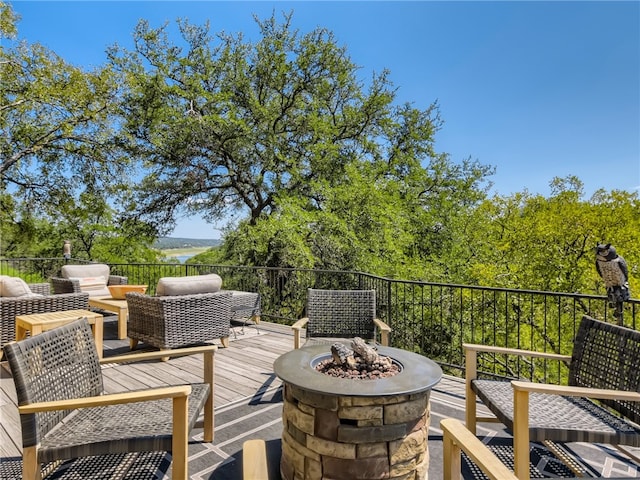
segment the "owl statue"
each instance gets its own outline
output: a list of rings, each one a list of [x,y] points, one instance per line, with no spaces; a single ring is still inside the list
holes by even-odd
[[[595,263],[597,271],[604,281],[610,299],[619,295],[614,295],[619,292],[620,300],[623,301],[629,300],[630,294],[628,280],[628,270],[626,262],[621,256],[617,254],[615,248],[609,244],[598,244],[596,248],[596,258]]]

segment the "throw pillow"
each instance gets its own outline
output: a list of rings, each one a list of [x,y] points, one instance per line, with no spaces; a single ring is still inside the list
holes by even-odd
[[[80,290],[83,292],[88,292],[90,297],[95,296],[110,296],[110,292],[107,286],[107,279],[103,276],[98,276],[94,277],[89,277],[69,278],[72,280],[76,280],[79,282]]]
[[[156,290],[156,296],[170,296],[196,294],[209,293],[214,293],[220,291],[222,284],[222,280],[220,276],[216,274],[210,274],[206,275],[199,275],[183,277],[164,277],[159,279]]]
[[[0,279],[0,296],[5,297],[12,297],[33,296],[33,293],[25,281],[20,278],[16,277],[5,277]]]

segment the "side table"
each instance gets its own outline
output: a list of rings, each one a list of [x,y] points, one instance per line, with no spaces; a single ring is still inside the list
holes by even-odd
[[[51,312],[38,314],[22,315],[16,316],[16,340],[26,339],[27,331],[33,336],[56,327],[64,325],[80,318],[86,317],[91,327],[94,336],[97,352],[100,359],[103,355],[103,315],[87,310],[69,310],[65,311]]]
[[[128,305],[126,300],[114,299],[111,297],[89,297],[89,306],[111,312],[117,314],[118,320],[118,339],[123,339],[127,338]]]

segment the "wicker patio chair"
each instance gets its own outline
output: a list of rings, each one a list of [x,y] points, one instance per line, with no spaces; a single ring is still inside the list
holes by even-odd
[[[172,479],[186,479],[188,470],[187,461],[188,434],[195,424],[200,411],[204,408],[204,442],[213,442],[213,357],[216,346],[207,346],[160,352],[148,352],[109,358],[99,361],[89,326],[85,318],[24,340],[7,344],[5,349],[16,388],[22,430],[23,452],[23,480],[40,479],[41,464],[53,461],[98,455],[127,453],[133,451],[168,451],[172,453]],[[204,357],[204,378],[202,383],[153,388],[119,393],[103,394],[103,381],[100,364],[148,360],[162,356],[181,356],[202,353]]]
[[[251,321],[259,334],[259,327],[261,311],[261,297],[259,293],[234,290],[228,290],[232,293],[231,300],[231,318],[233,322],[238,322],[242,323],[241,334],[244,334],[244,329]],[[237,338],[237,334],[234,328],[233,333],[235,338]]]
[[[326,343],[338,339],[360,337],[366,340],[373,341],[377,340],[377,329],[380,329],[381,345],[389,346],[389,339],[390,327],[382,321],[376,317],[376,307],[375,290],[332,290],[308,289],[306,316],[295,323],[292,327],[294,335],[294,348],[300,348],[301,330],[306,327],[306,344],[321,342]]]
[[[54,295],[50,294],[50,284],[46,283],[28,284],[32,292],[42,296],[4,297],[0,297],[0,359],[4,358],[2,348],[4,344],[15,340],[15,318],[20,315],[35,314],[71,310],[87,310],[89,297],[88,293],[78,293],[58,295]]]
[[[113,285],[124,285],[128,283],[128,278],[125,276],[111,275],[109,266],[105,264],[87,264],[85,265],[64,265],[61,270],[61,277],[55,277],[51,278],[51,283],[55,294],[76,293],[83,291],[80,278],[83,277],[94,277],[103,276],[106,285],[99,294],[104,296],[109,294],[108,290],[105,290],[106,286]]]
[[[154,296],[137,293],[126,293],[129,317],[127,330],[132,350],[140,341],[161,349],[167,349],[208,342],[219,338],[223,346],[228,347],[229,343],[231,316],[231,291],[221,291],[213,293],[182,295]]]
[[[482,421],[499,421],[514,433],[515,475],[521,479],[529,479],[529,441],[543,442],[551,451],[556,450],[554,442],[582,442],[611,444],[638,461],[635,457],[624,449],[622,445],[640,447],[640,343],[640,332],[616,325],[605,323],[583,315],[574,343],[572,356],[464,343],[466,371],[466,424],[470,431],[476,433],[476,423]],[[480,352],[487,352],[491,355],[513,355],[568,363],[568,385],[547,384],[516,380],[506,381],[478,378],[477,367]],[[477,417],[477,396],[496,417]]]

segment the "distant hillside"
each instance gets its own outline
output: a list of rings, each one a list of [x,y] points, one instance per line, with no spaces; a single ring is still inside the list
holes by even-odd
[[[221,243],[221,239],[198,239],[182,238],[164,237],[160,237],[153,246],[153,247],[161,250],[172,249],[179,249],[199,247],[213,247],[217,246]]]

